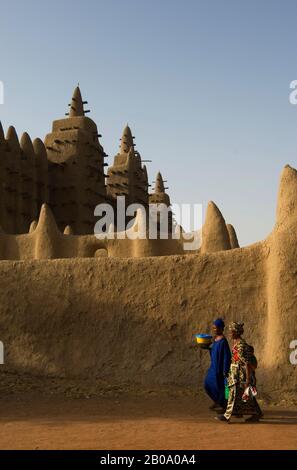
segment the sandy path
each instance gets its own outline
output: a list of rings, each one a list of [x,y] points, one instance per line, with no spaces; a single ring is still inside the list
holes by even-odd
[[[213,449],[297,449],[297,411],[275,408],[265,409],[265,418],[261,424],[249,425],[237,420],[232,424],[226,424],[214,421],[214,414],[207,409],[208,402],[199,403],[198,398],[191,397],[141,396],[134,397],[83,399],[69,399],[62,397],[27,397],[18,398],[0,399],[0,449],[7,449]]]

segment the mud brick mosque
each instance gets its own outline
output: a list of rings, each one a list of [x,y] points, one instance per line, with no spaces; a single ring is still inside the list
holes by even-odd
[[[44,142],[38,138],[32,142],[30,136],[25,132],[19,140],[15,128],[10,125],[5,136],[0,123],[0,176],[1,180],[0,215],[1,234],[0,259],[21,259],[107,256],[124,257],[135,257],[178,254],[184,254],[183,237],[176,239],[172,238],[173,217],[170,198],[166,191],[161,173],[156,176],[154,192],[149,193],[148,173],[140,154],[135,148],[134,138],[128,124],[124,129],[118,154],[114,158],[113,166],[108,167],[106,160],[107,155],[100,143],[100,136],[95,122],[85,115],[90,111],[83,109],[87,102],[83,100],[78,85],[74,91],[67,117],[53,121],[52,132],[46,135]],[[109,240],[104,235],[96,238],[93,233],[97,219],[94,214],[95,207],[101,203],[106,203],[113,207],[115,216],[118,196],[124,196],[126,209],[130,204],[140,204],[145,209],[146,219],[150,218],[149,204],[163,204],[168,210],[168,240],[141,240]],[[234,227],[226,223],[215,203],[209,202],[205,226],[200,237],[203,241],[198,249],[202,252],[218,251],[239,247]],[[136,231],[144,215],[137,212],[136,219],[126,216],[126,223],[135,219],[134,227],[129,229]],[[111,227],[106,227],[106,233],[111,230],[116,234],[118,230],[116,217]],[[157,213],[158,231],[160,227],[160,213]],[[183,234],[182,228],[176,225],[175,229]]]
[[[117,196],[126,196],[126,205],[137,203],[147,206],[150,200],[170,204],[170,200],[165,191],[161,174],[157,174],[155,194],[149,195],[148,176],[146,166],[142,164],[141,156],[135,148],[134,138],[128,125],[124,128],[119,152],[114,159],[114,164],[105,172],[107,156],[99,140],[101,136],[94,121],[86,116],[87,110],[83,110],[86,102],[82,100],[80,89],[76,86],[66,118],[54,120],[51,132],[45,138],[44,144],[39,138],[32,141],[27,133],[23,134],[19,142],[14,126],[10,126],[5,137],[0,123],[0,157],[1,197],[0,224],[4,232],[18,234],[28,232],[32,221],[38,219],[42,204],[46,203],[50,207],[58,227],[63,231],[68,226],[74,234],[94,234],[94,208],[104,201],[114,206]]]
[[[197,376],[202,380],[208,364],[207,356],[199,356],[189,349],[193,333],[207,331],[215,316],[223,316],[226,322],[240,320],[246,323],[246,338],[255,348],[259,362],[257,376],[261,390],[271,396],[296,396],[297,377],[296,367],[289,362],[290,342],[297,338],[296,314],[297,304],[297,170],[286,164],[280,179],[275,225],[265,239],[246,247],[239,247],[235,230],[225,219],[214,202],[209,202],[201,232],[201,244],[195,251],[184,250],[182,229],[180,239],[110,239],[103,233],[97,238],[94,234],[94,207],[104,201],[114,205],[118,196],[126,196],[126,204],[157,202],[170,206],[170,200],[160,173],[156,179],[154,192],[150,194],[146,167],[135,147],[129,126],[124,129],[119,152],[108,168],[96,124],[86,114],[80,90],[76,87],[67,118],[54,121],[52,131],[45,138],[32,141],[26,132],[19,140],[14,128],[10,126],[5,136],[0,127],[0,317],[1,339],[6,345],[6,371],[15,374],[31,374],[41,376],[78,377],[104,380],[109,384],[129,383],[147,387],[170,385],[195,388]],[[145,215],[138,213],[129,230],[135,230]]]

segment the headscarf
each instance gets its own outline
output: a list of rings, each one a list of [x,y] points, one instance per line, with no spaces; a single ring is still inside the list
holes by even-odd
[[[229,330],[232,331],[236,332],[238,335],[242,335],[244,331],[244,323],[238,322],[231,322],[231,324],[229,326]]]
[[[223,331],[225,327],[225,324],[222,318],[217,318],[217,319],[213,321],[213,325],[215,325],[217,327],[222,329]]]

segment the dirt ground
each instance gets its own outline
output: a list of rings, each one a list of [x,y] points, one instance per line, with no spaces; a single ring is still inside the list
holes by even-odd
[[[68,398],[64,396],[47,396],[27,394],[19,396],[3,397],[0,401],[0,449],[104,449],[108,450],[139,449],[143,450],[172,449],[297,449],[297,410],[277,407],[263,407],[265,416],[260,424],[245,424],[243,420],[235,419],[229,424],[218,422],[214,419],[215,413],[208,410],[209,401],[192,396],[181,396],[159,395],[152,393],[145,396],[132,396],[84,398]]]

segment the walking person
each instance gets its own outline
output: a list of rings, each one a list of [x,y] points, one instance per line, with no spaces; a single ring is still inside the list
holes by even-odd
[[[228,376],[229,397],[226,410],[224,414],[215,418],[228,423],[232,416],[240,417],[244,415],[251,415],[250,418],[246,419],[246,422],[258,422],[263,415],[261,410],[255,397],[250,392],[247,396],[244,391],[249,390],[255,379],[255,358],[252,352],[253,350],[242,337],[244,330],[243,328],[244,324],[237,322],[232,322],[229,327],[230,332],[233,340],[232,356],[230,370]]]
[[[224,411],[226,408],[227,401],[225,397],[225,382],[229,371],[231,356],[229,345],[224,333],[225,323],[220,317],[214,321],[212,326],[214,335],[214,340],[210,348],[211,364],[206,376],[204,384],[205,390],[206,392],[213,401],[213,403],[210,407],[211,410],[221,409]]]

